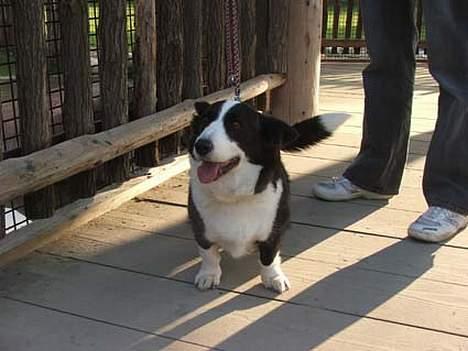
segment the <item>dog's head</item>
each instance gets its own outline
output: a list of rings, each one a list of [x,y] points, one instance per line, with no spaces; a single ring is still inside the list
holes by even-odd
[[[217,180],[226,174],[234,172],[247,162],[262,166],[269,161],[279,159],[280,149],[294,140],[297,136],[297,132],[287,124],[275,118],[261,114],[246,104],[229,100],[214,103],[200,102],[195,103],[196,114],[191,122],[191,136],[189,148],[192,159],[196,164],[198,177],[201,182],[207,184]]]

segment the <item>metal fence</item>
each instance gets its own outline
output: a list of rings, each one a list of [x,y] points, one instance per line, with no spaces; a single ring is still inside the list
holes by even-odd
[[[13,16],[13,0],[0,0],[0,92],[2,115],[0,126],[3,131],[3,158],[16,157],[21,155],[21,128],[18,104],[16,77],[16,61],[15,32]],[[60,0],[44,0],[46,42],[47,46],[47,98],[50,120],[50,125],[53,135],[53,143],[64,141],[64,133],[62,112],[63,102],[63,74],[61,50],[61,32],[58,7]],[[98,100],[100,96],[99,89],[98,37],[96,32],[99,20],[99,7],[98,0],[88,0],[90,54],[92,91],[96,131],[101,131],[100,113]],[[5,205],[5,230],[7,234],[20,228],[29,222],[24,213],[23,199],[19,198]],[[134,87],[132,72],[132,54],[135,41],[135,7],[134,0],[127,0],[127,35],[129,50],[129,99],[132,100]]]
[[[368,60],[366,45],[362,23],[360,4],[359,0],[323,0],[323,7],[322,48],[323,59],[328,60]],[[417,51],[417,59],[423,60],[427,59],[426,44],[426,34],[423,16],[422,5],[422,0],[417,0],[416,19],[419,35],[419,45]]]

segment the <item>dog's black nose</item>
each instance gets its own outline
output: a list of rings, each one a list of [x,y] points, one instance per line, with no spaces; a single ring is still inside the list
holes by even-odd
[[[195,144],[195,149],[197,153],[201,156],[204,156],[211,152],[213,149],[213,145],[211,141],[207,139],[199,139]]]

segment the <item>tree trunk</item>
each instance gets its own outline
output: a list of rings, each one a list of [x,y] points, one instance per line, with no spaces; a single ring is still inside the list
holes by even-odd
[[[202,0],[184,0],[184,50],[184,69],[182,95],[184,99],[189,98],[199,98],[202,94],[202,66],[201,62],[202,56],[202,40],[203,36],[202,29]]]
[[[136,32],[135,55],[135,65],[136,69],[135,80],[135,107],[136,119],[150,114],[156,112],[157,98],[157,87],[156,78],[157,56],[156,17],[155,0],[136,0]],[[157,143],[151,143],[135,151],[136,162],[139,166],[146,167],[152,167],[157,165],[158,161]]]
[[[256,0],[240,0],[240,24],[241,56],[241,80],[244,81],[249,79],[255,76],[256,68],[256,47],[257,43],[256,28]]]
[[[100,85],[102,113],[102,125],[104,130],[109,129],[128,122],[128,90],[127,86],[128,50],[126,27],[126,8],[127,2],[124,0],[100,0],[99,5],[99,21],[98,36],[99,44],[99,63]],[[130,160],[128,155],[124,155],[113,160],[108,163],[105,168],[105,183],[121,182],[129,178],[130,168]]]
[[[0,202],[0,240],[4,238],[6,234],[5,229],[5,210],[4,206]],[[3,159],[4,145],[3,132],[3,128],[2,124],[3,118],[1,104],[0,102],[0,161],[4,160]],[[0,94],[0,101],[2,101],[1,96]]]
[[[276,20],[271,22],[285,23],[279,18],[288,16],[286,34],[280,34],[286,29],[282,27],[279,32],[275,30],[271,32],[274,36],[269,41],[273,43],[271,56],[273,72],[287,72],[287,83],[282,87],[272,92],[272,114],[292,124],[311,117],[318,112],[318,101],[320,66],[322,7],[322,0],[313,0],[301,1],[291,0],[284,1],[284,5],[288,2],[288,11],[282,11],[276,14],[270,13],[270,18]],[[272,4],[278,5],[280,1],[272,0]]]
[[[158,97],[157,106],[157,110],[162,110],[176,104],[181,101],[182,97],[183,73],[184,69],[183,62],[183,37],[184,33],[183,16],[183,4],[184,0],[173,0],[171,1],[157,1],[156,5],[157,23],[157,35],[158,39],[157,44],[157,91]],[[177,135],[173,135],[159,141],[161,157],[164,158],[177,152],[179,139]]]
[[[203,17],[204,47],[203,49],[206,60],[206,66],[203,68],[206,73],[205,81],[206,85],[206,89],[205,94],[211,93],[225,88],[226,84],[225,44],[224,41],[224,0],[203,0]]]
[[[62,0],[60,4],[60,16],[61,24],[64,83],[64,97],[63,112],[64,130],[66,139],[71,139],[84,134],[91,134],[95,133],[90,74],[88,31],[88,0]],[[96,174],[94,169],[77,175],[65,181],[60,190],[68,195],[66,201],[62,201],[62,206],[79,198],[92,197],[96,191]]]
[[[48,147],[51,143],[52,136],[46,96],[47,92],[46,87],[47,72],[46,67],[46,45],[44,27],[44,5],[43,0],[15,0],[13,4],[16,35],[16,63],[18,102],[22,131],[22,153],[25,155]],[[27,217],[31,219],[47,218],[53,215],[55,206],[54,188],[50,186],[25,196],[25,208]]]

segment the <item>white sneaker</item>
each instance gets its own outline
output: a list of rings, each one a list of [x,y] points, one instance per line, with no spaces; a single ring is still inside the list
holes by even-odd
[[[314,184],[312,189],[315,196],[321,199],[331,201],[343,201],[357,198],[374,199],[374,200],[381,199],[390,199],[393,195],[385,195],[373,192],[367,191],[363,189],[358,187],[346,178],[342,176],[343,177],[335,177],[330,180],[318,182],[319,183]]]
[[[468,217],[444,208],[433,206],[431,206],[414,222],[408,227],[408,235],[415,239],[430,242],[438,242],[446,240],[452,237],[467,226],[468,222]]]

